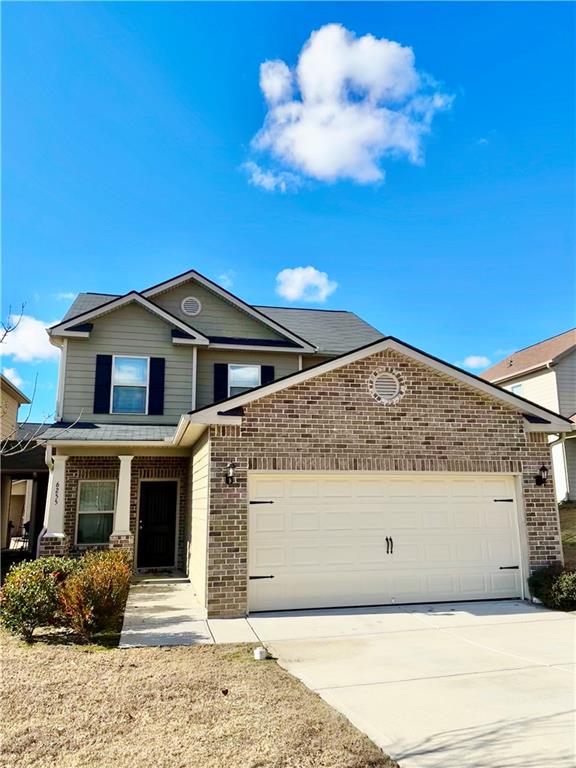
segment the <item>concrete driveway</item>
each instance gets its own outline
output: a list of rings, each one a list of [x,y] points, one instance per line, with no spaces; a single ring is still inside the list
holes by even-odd
[[[282,666],[323,697],[406,768],[573,768],[576,764],[575,676],[576,616],[550,611],[521,602],[500,601],[494,602],[295,612],[249,616],[248,624]]]

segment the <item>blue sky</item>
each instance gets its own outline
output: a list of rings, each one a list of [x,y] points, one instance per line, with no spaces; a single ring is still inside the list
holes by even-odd
[[[307,305],[354,311],[382,330],[456,364],[474,355],[494,361],[508,352],[574,326],[574,7],[568,3],[321,3],[288,4],[86,3],[12,3],[3,5],[3,316],[24,302],[28,323],[2,363],[29,394],[38,375],[33,418],[40,419],[54,410],[58,363],[42,341],[42,324],[58,320],[71,301],[67,296],[80,291],[124,292],[144,288],[193,267],[215,280],[225,274],[233,291],[251,303],[297,305],[276,293],[278,272],[308,265],[325,274],[325,300]],[[285,61],[270,74],[288,84],[302,48],[314,31],[335,23],[359,38],[369,34],[412,48],[416,65],[408,65],[404,49],[381,49],[403,57],[403,87],[417,70],[423,88],[387,104],[407,125],[401,139],[390,140],[389,126],[365,157],[363,116],[382,119],[382,92],[353,36],[343,37],[349,69],[363,82],[338,113],[351,133],[340,147],[317,133],[309,102],[295,137],[282,132],[275,107],[259,87],[259,66],[266,61]],[[310,80],[293,83],[292,105],[302,108],[302,89],[329,71],[335,43],[318,39]],[[268,112],[268,146],[257,150],[252,143]],[[423,113],[435,94],[445,97],[442,106]],[[408,134],[412,137],[411,149],[399,146]]]

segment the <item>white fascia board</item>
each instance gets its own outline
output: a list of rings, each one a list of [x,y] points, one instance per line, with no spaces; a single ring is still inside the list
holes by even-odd
[[[66,339],[67,338],[90,338],[91,333],[88,331],[78,332],[80,331],[62,331],[58,333],[58,337]],[[50,333],[53,331],[49,331]]]
[[[224,300],[232,304],[282,335],[298,343],[302,348],[311,352],[316,352],[318,348],[304,339],[294,334],[285,327],[260,312],[228,291],[222,288],[195,271],[192,270],[170,280],[141,292],[142,297],[150,297],[162,293],[190,280],[195,281]]]
[[[87,312],[81,314],[48,329],[49,335],[60,336],[64,335],[88,338],[90,334],[85,332],[72,331],[68,328],[97,318],[121,308],[129,303],[137,303],[145,309],[156,315],[174,327],[194,337],[194,343],[208,346],[209,341],[205,336],[161,308],[136,292],[131,292],[125,295]]]
[[[568,433],[576,431],[576,423],[571,427],[567,424],[565,424],[561,427],[555,426],[551,423],[548,424],[532,423],[525,420],[524,427],[525,432],[544,432],[549,434]]]
[[[265,386],[242,394],[200,411],[196,416],[204,418],[213,418],[223,409],[231,409],[242,406],[291,386],[304,382],[316,376],[323,374],[386,350],[391,349],[420,363],[508,405],[517,411],[526,412],[551,422],[547,426],[550,432],[571,431],[571,424],[558,415],[507,391],[503,390],[464,371],[451,366],[393,338],[387,338],[305,370],[298,372]]]

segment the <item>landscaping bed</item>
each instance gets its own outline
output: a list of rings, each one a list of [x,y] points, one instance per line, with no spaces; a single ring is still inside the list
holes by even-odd
[[[559,506],[563,550],[566,567],[576,569],[576,503],[572,502],[567,502]]]
[[[102,650],[96,646],[52,645],[41,641],[29,646],[2,631],[0,637],[3,647],[3,688],[1,712],[3,743],[0,766],[77,768],[191,768],[392,768],[397,765],[340,715],[271,660],[254,662],[251,646],[242,645]]]

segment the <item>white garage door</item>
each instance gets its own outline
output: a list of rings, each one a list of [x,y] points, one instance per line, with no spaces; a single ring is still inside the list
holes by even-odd
[[[295,473],[254,473],[249,476],[249,607],[250,611],[399,603],[520,597],[522,592],[516,504],[513,477],[501,475],[407,474],[402,475],[346,474],[305,474]]]

